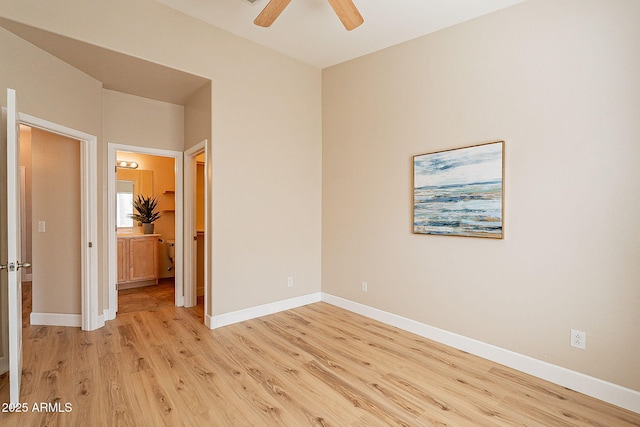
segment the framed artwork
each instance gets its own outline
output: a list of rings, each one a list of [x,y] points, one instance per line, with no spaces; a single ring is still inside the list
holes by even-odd
[[[503,239],[504,141],[497,141],[478,145],[413,156],[413,233],[420,234],[446,235]]]

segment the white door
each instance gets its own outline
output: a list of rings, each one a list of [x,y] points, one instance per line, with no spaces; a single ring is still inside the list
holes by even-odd
[[[7,112],[6,116],[7,140],[7,157],[6,161],[7,179],[7,232],[7,263],[2,265],[8,274],[8,326],[9,344],[8,348],[10,395],[10,403],[19,403],[22,364],[22,303],[21,274],[20,269],[30,267],[29,263],[20,263],[20,186],[19,163],[19,125],[16,104],[16,92],[12,89],[7,89]]]

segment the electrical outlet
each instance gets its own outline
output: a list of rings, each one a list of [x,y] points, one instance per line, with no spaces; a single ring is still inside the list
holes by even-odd
[[[293,277],[288,277],[287,282],[288,287],[292,287],[293,285]]]
[[[368,286],[367,282],[362,282],[361,287],[363,292],[368,292]]]
[[[571,338],[570,345],[573,347],[578,348],[584,350],[586,349],[586,332],[571,329]]]

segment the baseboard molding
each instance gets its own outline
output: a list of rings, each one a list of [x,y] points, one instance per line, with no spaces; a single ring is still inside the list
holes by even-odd
[[[104,321],[106,324],[106,321],[113,320],[116,318],[116,312],[113,310],[109,308],[108,309],[104,309],[103,314]]]
[[[31,325],[61,326],[72,327],[82,327],[82,318],[80,314],[69,314],[47,313],[38,313],[32,312],[30,316],[30,321]]]
[[[105,326],[106,321],[109,320],[113,320],[109,318],[109,313],[111,312],[107,309],[104,309],[102,314],[98,316],[96,322],[96,326],[91,330],[99,329]]]
[[[640,392],[627,388],[546,362],[489,344],[447,331],[400,316],[322,292],[322,301],[381,322],[391,325],[415,334],[467,352],[559,385],[640,414]]]
[[[210,329],[214,329],[228,325],[287,310],[314,303],[321,301],[322,292],[315,293],[306,295],[249,308],[236,311],[215,316],[205,316],[205,322]]]

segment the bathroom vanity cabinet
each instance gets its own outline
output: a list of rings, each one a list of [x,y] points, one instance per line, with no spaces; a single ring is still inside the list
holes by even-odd
[[[134,234],[130,235],[118,235],[117,242],[118,268],[118,278],[117,280],[119,289],[131,288],[141,286],[158,283],[158,242],[159,234]]]

